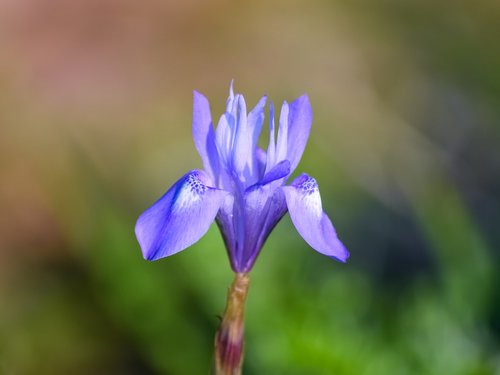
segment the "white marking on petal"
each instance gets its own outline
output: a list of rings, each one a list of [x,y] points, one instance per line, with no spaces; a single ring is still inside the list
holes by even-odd
[[[229,96],[226,102],[226,112],[231,112],[232,104],[233,106],[234,96],[234,89],[233,91],[234,80],[231,80],[229,94]]]
[[[210,178],[204,172],[195,170],[188,173],[181,178],[155,203],[140,216],[136,224],[135,232],[145,259],[154,260],[174,254],[188,247],[204,235],[217,214],[228,192],[207,186]]]
[[[277,143],[276,156],[276,162],[278,162],[286,159],[287,155],[288,131],[288,119],[289,111],[288,102],[284,101],[281,111],[280,115],[278,135]]]
[[[329,218],[322,210],[321,200],[318,186],[315,179],[303,173],[293,181],[290,186],[286,186],[281,188],[285,195],[288,209],[293,223],[299,233],[309,245],[317,251],[328,256],[333,257],[343,262],[345,262],[349,255],[347,250],[339,239],[333,226]]]
[[[175,203],[173,208],[173,212],[183,211],[196,204],[202,200],[202,196],[205,194],[208,189],[208,187],[202,183],[197,173],[190,173],[187,177],[178,194],[176,198]]]
[[[312,214],[318,218],[321,218],[323,210],[322,209],[322,204],[318,186],[316,180],[308,175],[307,178],[299,185],[297,187],[301,192],[301,198],[304,203],[309,209]]]
[[[237,125],[234,137],[234,145],[232,153],[233,166],[238,174],[242,173],[245,167],[252,157],[251,153],[253,152],[252,147],[252,133],[248,127],[246,103],[242,95],[238,95],[236,111],[235,116]]]
[[[228,166],[229,156],[231,155],[232,143],[232,137],[234,125],[234,120],[233,116],[229,113],[224,113],[220,119],[215,133],[217,148],[220,157],[223,163],[226,167]]]
[[[265,173],[268,173],[274,166],[276,162],[276,155],[275,132],[274,111],[274,107],[271,101],[270,106],[270,120],[269,127],[270,125],[269,134],[269,142],[267,154],[267,161],[266,166]]]

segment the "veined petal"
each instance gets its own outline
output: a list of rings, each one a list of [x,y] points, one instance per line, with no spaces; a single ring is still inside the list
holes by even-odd
[[[215,136],[211,118],[209,103],[207,99],[201,94],[194,90],[193,113],[193,120],[192,129],[194,142],[197,150],[201,157],[204,168],[212,178],[216,179],[219,172],[219,164],[217,150],[215,143]]]
[[[255,167],[257,171],[257,174],[259,177],[264,175],[266,171],[266,165],[268,156],[267,154],[264,150],[257,146],[256,148],[255,157],[256,161],[256,165]]]
[[[194,170],[189,172],[179,180],[154,204],[140,216],[136,224],[135,232],[143,253],[144,258],[148,260],[156,260],[176,253],[186,248],[196,242],[207,232],[227,194],[225,190],[220,190],[207,186],[208,180],[203,171]]]
[[[228,98],[226,102],[226,112],[231,112],[231,109],[233,105],[234,95],[234,88],[233,90],[234,84],[234,80],[231,80],[229,94]]]
[[[285,197],[280,189],[276,189],[271,180],[271,183],[265,184],[257,184],[253,188],[248,190],[245,195],[245,228],[244,249],[239,266],[238,272],[248,272],[251,268],[270,233],[287,211]]]
[[[218,123],[217,128],[215,132],[215,136],[217,147],[218,155],[223,164],[227,167],[229,166],[233,145],[233,138],[235,123],[235,119],[231,113],[225,112],[221,117]]]
[[[286,159],[290,161],[291,165],[291,171],[293,172],[298,164],[304,151],[310,132],[312,121],[312,109],[307,95],[303,95],[289,104],[288,125],[288,135],[287,154]]]
[[[248,115],[248,124],[252,131],[252,141],[254,149],[257,145],[258,141],[261,131],[264,119],[264,109],[267,100],[267,96],[263,96],[259,101],[256,106],[252,109]]]
[[[350,254],[339,239],[333,226],[327,215],[323,212],[319,190],[316,180],[306,174],[302,174],[293,181],[290,186],[281,187],[285,195],[288,209],[293,223],[299,233],[309,245],[317,251],[323,254],[334,258],[342,262],[346,261]]]
[[[237,108],[235,112],[235,117],[237,122],[234,142],[234,146],[232,151],[233,161],[233,168],[238,174],[242,173],[246,165],[252,156],[252,130],[249,125],[247,119],[247,115],[246,104],[243,95],[236,95],[237,104],[236,102]]]
[[[284,100],[281,110],[279,122],[278,136],[277,140],[276,153],[276,162],[278,162],[287,159],[287,153],[289,138],[288,139],[289,127],[289,107],[288,103]]]
[[[283,160],[275,166],[268,172],[263,176],[262,180],[247,189],[247,192],[252,190],[260,186],[266,185],[272,182],[280,179],[289,175],[290,173],[290,162],[287,160]]]
[[[259,155],[256,154],[260,152],[257,145],[264,121],[264,109],[267,100],[267,96],[263,96],[256,105],[250,112],[247,119],[247,125],[251,134],[251,138],[250,155],[245,172],[248,184],[256,182],[261,176],[260,172]]]
[[[274,166],[276,162],[276,151],[275,134],[274,111],[274,107],[272,101],[270,104],[270,109],[269,132],[269,141],[267,155],[265,173],[269,172]]]

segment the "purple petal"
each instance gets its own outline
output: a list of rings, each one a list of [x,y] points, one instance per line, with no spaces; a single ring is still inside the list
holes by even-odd
[[[252,142],[254,149],[257,145],[261,131],[264,119],[264,109],[267,100],[267,96],[263,96],[256,105],[251,111],[248,115],[248,124],[252,131]]]
[[[208,172],[208,174],[214,178],[216,178],[218,174],[218,157],[215,142],[215,137],[211,117],[210,109],[208,100],[201,94],[194,90],[193,117],[193,122],[192,127],[194,143],[202,159],[204,170]]]
[[[246,272],[250,271],[267,238],[271,232],[284,215],[287,209],[284,195],[280,189],[275,189],[272,183],[257,186],[245,194],[245,230],[244,247],[239,264],[240,270],[237,272]]]
[[[309,245],[317,251],[325,255],[335,258],[344,263],[350,255],[347,250],[338,238],[335,230],[328,216],[323,212],[319,190],[316,180],[306,174],[302,174],[293,181],[290,186],[283,187],[282,189],[285,195],[288,209],[293,223],[299,233]]]
[[[290,173],[290,162],[287,160],[283,160],[275,166],[268,172],[264,175],[262,179],[256,184],[248,188],[247,191],[251,191],[257,187],[265,185],[282,178],[287,177]]]
[[[251,134],[250,153],[249,157],[247,160],[247,168],[244,172],[248,183],[254,183],[259,179],[260,173],[260,168],[258,152],[260,152],[258,148],[258,142],[264,120],[264,108],[268,97],[263,96],[252,110],[248,113],[247,125]]]
[[[247,163],[252,158],[252,130],[251,130],[247,120],[247,113],[246,104],[243,95],[237,95],[236,98],[237,102],[233,114],[236,120],[236,131],[234,135],[234,144],[232,152],[233,167],[238,174],[242,173]]]
[[[226,167],[230,165],[230,161],[232,156],[234,128],[235,126],[235,120],[234,116],[230,113],[226,112],[220,118],[215,133],[215,137],[218,153],[219,159]]]
[[[270,104],[270,109],[269,132],[269,141],[267,153],[266,163],[266,167],[265,171],[267,172],[271,170],[274,166],[276,162],[276,152],[275,135],[274,112],[274,107],[272,101]]]
[[[289,104],[288,125],[288,134],[287,155],[286,159],[290,161],[291,165],[291,171],[293,172],[298,164],[304,151],[310,131],[312,122],[312,110],[307,95],[303,95]]]
[[[154,204],[140,216],[136,224],[135,231],[145,259],[150,260],[156,260],[176,253],[186,248],[196,242],[207,232],[228,192],[207,186],[207,178],[202,171],[195,170],[188,173],[179,180]]]
[[[231,112],[231,108],[232,108],[235,95],[234,94],[234,78],[230,83],[230,87],[228,99],[226,101],[226,112]]]
[[[274,182],[283,177],[288,175],[289,167],[289,161],[284,161],[276,166],[272,171],[268,173],[266,178],[246,190],[242,201],[226,199],[221,207],[217,216],[217,223],[224,239],[233,270],[237,272],[248,272],[252,267],[256,258],[269,234],[286,212],[286,204],[284,195],[280,189],[276,189]]]
[[[268,157],[266,151],[257,146],[256,148],[255,157],[256,163],[255,167],[257,172],[257,176],[263,176],[265,173],[266,168],[267,158]]]
[[[280,115],[277,141],[276,150],[276,161],[278,162],[287,159],[287,154],[289,138],[288,139],[289,125],[289,105],[285,100],[282,106]]]
[[[226,112],[221,116],[215,132],[215,140],[219,156],[226,169],[230,171],[235,171],[234,165],[235,159],[235,143],[239,129],[246,128],[246,123],[247,119],[246,114],[246,105],[243,96],[239,94],[234,95],[231,84],[230,95],[227,101]],[[240,115],[244,112],[243,116]]]

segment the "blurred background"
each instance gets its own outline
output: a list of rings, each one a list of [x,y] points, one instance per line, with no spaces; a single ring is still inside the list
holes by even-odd
[[[308,92],[315,116],[309,144],[296,173],[306,171],[319,181],[324,207],[352,255],[347,265],[336,263],[308,248],[286,216],[269,238],[253,270],[248,304],[245,374],[319,375],[324,374],[500,374],[500,273],[500,173],[500,2],[492,0],[446,2],[425,0],[330,1],[243,1],[1,0],[0,9],[0,374],[209,374],[212,358],[212,342],[232,275],[220,235],[215,225],[200,242],[175,256],[152,263],[143,261],[133,230],[136,218],[187,170],[202,166],[191,139],[192,89],[200,91],[210,99],[215,120],[222,113],[231,78],[237,91],[245,94],[249,108],[266,92],[276,105]]]

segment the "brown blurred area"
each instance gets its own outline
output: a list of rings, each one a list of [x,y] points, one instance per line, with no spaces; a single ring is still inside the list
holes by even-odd
[[[249,87],[252,100],[261,93],[281,87],[289,87],[293,96],[316,85],[331,94],[330,85],[337,87],[340,100],[354,92],[362,96],[370,95],[362,81],[363,63],[349,43],[350,36],[334,31],[338,26],[323,16],[321,7],[313,7],[297,2],[254,2],[243,5],[227,1],[146,1],[142,2],[102,0],[81,1],[45,0],[0,1],[0,68],[2,108],[1,168],[2,246],[4,256],[8,249],[24,249],[36,247],[35,252],[51,251],[63,240],[46,195],[47,181],[53,184],[68,183],[63,177],[70,174],[66,151],[68,139],[74,139],[103,164],[110,160],[113,152],[124,153],[127,146],[136,147],[138,138],[148,131],[144,118],[163,106],[172,108],[180,104],[187,109],[181,113],[183,124],[174,130],[188,138],[190,93],[194,89],[223,93],[231,78],[237,78],[237,87]],[[328,45],[331,50],[322,52],[321,61],[313,56],[316,45]],[[174,126],[166,123],[165,128],[170,132]],[[307,17],[302,17],[304,12],[311,12]],[[102,168],[115,168],[111,164]]]

